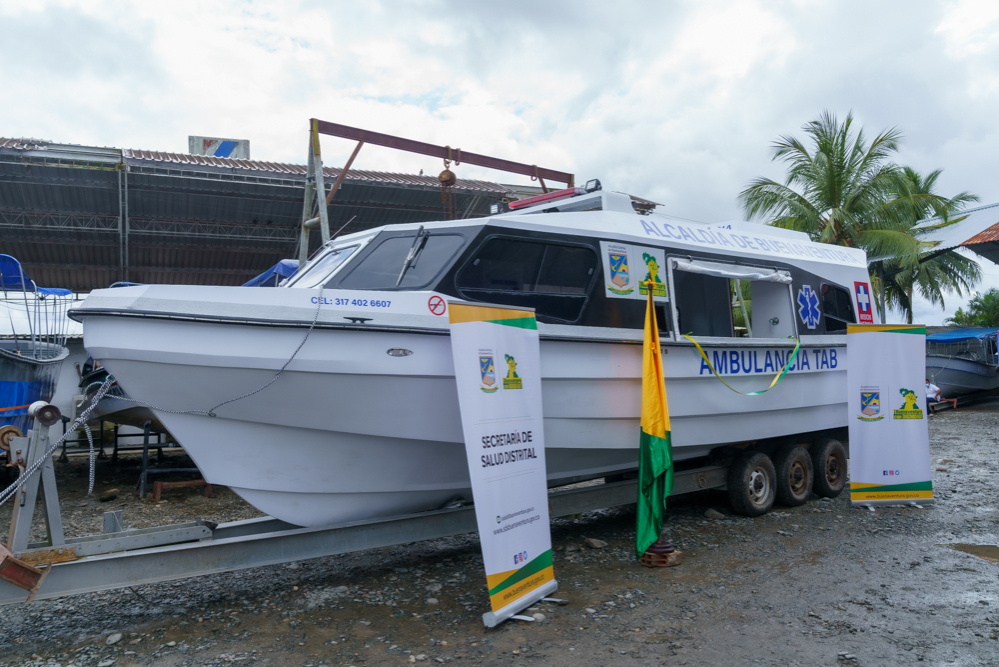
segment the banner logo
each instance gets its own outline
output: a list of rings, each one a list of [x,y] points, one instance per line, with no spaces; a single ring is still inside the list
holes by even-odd
[[[893,419],[923,419],[923,410],[918,407],[918,395],[910,389],[902,388],[898,391],[904,399],[904,403],[902,408],[893,411]]]
[[[797,302],[799,306],[798,311],[801,321],[811,330],[815,329],[820,319],[819,302],[818,297],[810,285],[806,284],[801,287],[798,293]]]
[[[502,383],[504,389],[522,389],[523,385],[523,381],[516,372],[517,364],[515,358],[506,353],[505,358],[508,368],[507,375],[503,378]]]
[[[648,271],[644,279],[640,282],[639,291],[641,295],[647,295],[649,288],[648,282],[653,282],[653,296],[658,297],[667,297],[667,291],[665,283],[663,283],[658,274],[660,268],[657,259],[653,256],[647,253],[643,253],[642,257],[646,264]]]
[[[480,380],[481,384],[480,388],[483,392],[490,393],[497,391],[499,387],[496,382],[496,374],[493,354],[485,354],[479,353]]]
[[[861,407],[861,414],[857,416],[860,421],[877,421],[883,419],[884,417],[880,410],[880,392],[878,391],[860,391]]]
[[[607,248],[610,272],[610,280],[607,289],[616,294],[623,295],[630,294],[635,290],[630,284],[630,275],[628,259],[627,248],[623,246],[612,245]]]
[[[865,324],[873,324],[873,313],[870,290],[868,284],[864,282],[854,281],[855,296],[858,310],[859,319],[859,323]]]

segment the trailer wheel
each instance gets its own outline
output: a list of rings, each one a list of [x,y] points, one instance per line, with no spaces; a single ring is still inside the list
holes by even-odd
[[[814,470],[814,478],[813,491],[821,497],[834,498],[841,493],[845,485],[847,477],[847,456],[845,448],[839,441],[832,438],[826,438],[816,443],[812,450],[812,459]]]
[[[772,508],[775,498],[775,482],[776,476],[773,464],[765,454],[758,452],[745,452],[729,468],[727,480],[728,493],[732,507],[737,513],[752,517],[763,515]]]
[[[777,501],[784,505],[793,507],[802,505],[807,502],[812,492],[813,480],[813,462],[807,451],[799,446],[791,444],[781,448],[774,456],[774,463],[776,471],[776,489]]]

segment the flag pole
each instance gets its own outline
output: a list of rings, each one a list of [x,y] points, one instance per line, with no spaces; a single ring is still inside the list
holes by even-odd
[[[645,283],[648,295],[643,346],[641,426],[639,460],[639,477],[636,519],[636,554],[641,565],[652,567],[666,567],[680,564],[683,555],[662,536],[666,507],[666,500],[673,487],[673,468],[670,423],[665,387],[663,362],[655,310],[654,293],[658,283],[650,279]]]

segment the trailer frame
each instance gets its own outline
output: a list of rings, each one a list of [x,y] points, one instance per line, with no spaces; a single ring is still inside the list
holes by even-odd
[[[26,480],[12,519],[20,522],[16,539],[11,539],[11,551],[26,564],[50,563],[45,579],[33,597],[40,600],[149,584],[381,548],[475,532],[477,528],[473,505],[318,527],[303,528],[269,517],[218,524],[202,521],[122,531],[123,519],[120,511],[105,513],[104,534],[64,539],[61,529],[61,519],[51,458],[42,465],[41,474]],[[576,484],[549,491],[550,516],[560,517],[637,502],[637,479],[625,479],[588,485]],[[711,465],[675,472],[673,495],[726,486],[727,465]],[[37,423],[28,436],[12,441],[12,450],[29,460],[46,449],[48,427]],[[48,541],[27,544],[27,535],[39,490],[45,497],[43,517],[50,528]],[[24,602],[28,592],[10,583],[0,580],[0,606]]]

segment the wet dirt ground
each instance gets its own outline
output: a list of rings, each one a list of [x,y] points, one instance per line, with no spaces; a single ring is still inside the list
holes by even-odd
[[[922,507],[851,509],[847,496],[774,511],[755,520],[732,515],[723,492],[704,492],[671,501],[666,534],[686,555],[682,566],[666,569],[640,568],[633,555],[633,511],[627,507],[589,513],[576,520],[554,520],[555,570],[566,606],[542,603],[530,611],[541,619],[532,623],[512,621],[490,631],[480,621],[488,606],[477,540],[467,536],[181,581],[0,608],[0,665],[188,665],[246,663],[277,665],[390,665],[454,663],[464,665],[895,665],[921,662],[931,665],[999,665],[999,402],[933,415],[929,421],[936,502]],[[137,474],[134,462],[122,461],[116,473],[106,461],[98,464],[98,493],[115,484],[123,494],[106,504],[86,496],[86,460],[60,465],[59,481],[72,531],[99,532],[103,509],[124,509],[126,528],[207,517],[215,522],[258,515],[224,487],[208,500],[193,488],[168,492],[162,504],[141,501],[128,494]],[[584,546],[586,537],[605,541],[605,548]],[[726,517],[708,520],[704,512],[713,508]],[[9,509],[2,508],[0,522],[5,527]]]

